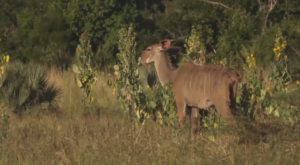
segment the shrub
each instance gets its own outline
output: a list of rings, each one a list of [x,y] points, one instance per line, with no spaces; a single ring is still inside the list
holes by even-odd
[[[288,69],[287,60],[287,55],[285,55],[285,48],[287,44],[286,38],[282,34],[281,30],[279,28],[276,34],[276,36],[273,50],[275,55],[273,61],[271,61],[270,66],[271,71],[267,77],[267,80],[263,80],[260,74],[258,74],[258,70],[256,66],[256,60],[253,54],[255,50],[253,47],[247,48],[243,47],[241,52],[243,65],[244,75],[246,78],[246,83],[239,85],[239,90],[241,90],[241,94],[239,95],[238,102],[240,103],[242,111],[249,116],[254,120],[265,119],[265,117],[279,117],[283,121],[291,124],[295,123],[295,119],[291,113],[292,112],[296,112],[296,106],[289,105],[282,100],[277,99],[273,99],[275,95],[280,95],[281,99],[284,95],[288,96],[290,92],[287,87],[291,81],[291,77],[290,73]],[[265,85],[267,81],[269,85]]]
[[[119,34],[119,39],[118,44],[119,52],[117,55],[118,59],[116,64],[114,66],[114,76],[109,79],[107,83],[112,88],[113,92],[117,97],[121,105],[121,107],[125,113],[129,113],[129,116],[136,121],[136,126],[139,121],[143,123],[145,118],[149,116],[147,112],[143,110],[143,108],[145,97],[143,93],[143,84],[140,78],[140,73],[138,67],[139,61],[136,60],[136,42],[135,40],[136,34],[131,24],[128,28],[124,26],[120,29]],[[138,115],[142,113],[144,115]]]
[[[8,111],[6,105],[1,103],[0,106],[0,140],[0,144],[2,144],[2,141],[7,138],[9,125],[9,118]],[[4,73],[6,73],[6,70],[7,64],[9,61],[9,55],[1,55],[0,58],[0,89],[2,89],[3,77]]]
[[[91,66],[91,59],[94,55],[92,51],[90,41],[88,37],[87,31],[84,31],[81,36],[80,39],[80,45],[79,43],[76,49],[75,63],[72,68],[76,76],[75,75],[76,82],[78,86],[84,93],[84,95],[82,99],[83,105],[86,106],[86,99],[89,99],[89,103],[92,103],[94,99],[90,94],[94,85],[98,79],[98,74]],[[86,109],[86,107],[83,108]]]
[[[1,100],[5,102],[8,106],[10,110],[11,109],[15,112],[21,112],[26,110],[30,107],[35,105],[39,105],[43,103],[49,103],[50,106],[54,106],[56,101],[55,99],[61,94],[61,90],[48,82],[46,75],[46,69],[44,66],[36,64],[24,64],[19,61],[15,61],[6,67],[6,72],[3,78],[3,83],[1,89]]]

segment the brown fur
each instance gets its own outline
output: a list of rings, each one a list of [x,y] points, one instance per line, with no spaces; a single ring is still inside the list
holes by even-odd
[[[211,64],[200,66],[190,61],[183,64],[177,68],[173,68],[169,66],[170,62],[167,51],[174,48],[170,46],[170,40],[164,40],[157,44],[150,45],[146,50],[144,50],[141,54],[142,63],[145,64],[154,62],[155,67],[159,78],[162,85],[169,82],[173,83],[172,89],[174,92],[174,97],[176,101],[177,111],[180,125],[183,126],[186,119],[186,105],[191,106],[192,107],[191,120],[191,131],[192,135],[198,131],[199,121],[198,108],[202,109],[206,109],[213,105],[214,105],[223,118],[227,120],[228,124],[235,124],[236,122],[230,109],[235,109],[237,88],[238,82],[241,82],[242,78],[241,74],[237,70],[218,64]],[[180,50],[177,46],[176,48],[177,52]]]

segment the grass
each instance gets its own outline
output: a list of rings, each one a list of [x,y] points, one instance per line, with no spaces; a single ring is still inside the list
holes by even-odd
[[[8,137],[1,145],[0,164],[11,165],[43,164],[68,165],[111,164],[201,164],[205,165],[218,164],[247,164],[266,165],[270,164],[274,165],[279,164],[299,164],[300,160],[299,127],[291,128],[285,127],[278,125],[281,131],[274,133],[266,128],[270,127],[261,128],[255,127],[260,132],[250,131],[243,131],[239,130],[231,133],[218,133],[216,140],[212,142],[205,138],[199,138],[196,143],[191,143],[188,138],[188,128],[183,130],[176,130],[166,127],[162,127],[149,120],[145,125],[135,129],[127,117],[121,113],[116,100],[109,89],[103,88],[99,80],[94,89],[93,94],[95,97],[95,101],[85,116],[80,99],[80,91],[75,84],[72,72],[61,72],[53,68],[48,73],[49,80],[53,82],[64,91],[58,100],[59,109],[54,112],[43,110],[33,109],[27,112],[22,117],[12,116],[10,120],[10,127],[8,133]],[[260,142],[254,143],[247,142],[241,143],[241,135],[248,140],[258,139],[263,131],[268,142]],[[276,122],[271,126],[276,127]]]

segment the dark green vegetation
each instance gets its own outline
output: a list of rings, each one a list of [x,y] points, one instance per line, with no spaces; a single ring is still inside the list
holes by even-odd
[[[174,164],[300,164],[299,123],[300,47],[300,2],[293,0],[146,0],[87,0],[83,1],[73,0],[0,0],[0,55],[10,55],[9,64],[7,57],[1,59],[0,74],[1,78],[0,103],[1,116],[0,131],[0,164],[100,164]],[[127,79],[132,72],[131,68],[136,68],[134,58],[147,46],[166,38],[173,39],[172,45],[182,46],[181,56],[172,60],[179,62],[187,55],[197,58],[196,49],[201,51],[205,48],[206,63],[223,63],[237,68],[246,76],[245,81],[239,88],[239,108],[248,117],[242,121],[252,121],[243,127],[230,131],[212,115],[205,119],[206,128],[202,129],[201,135],[195,144],[190,143],[188,129],[180,130],[172,126],[162,126],[150,119],[136,127],[120,107],[114,94],[127,85]],[[105,71],[93,87],[85,86],[85,90],[91,91],[91,104],[87,105],[82,102],[83,94],[77,86],[74,73],[70,69],[72,64],[76,63],[75,54],[89,49],[93,69],[79,79],[84,82],[97,73],[93,70]],[[155,108],[146,115],[153,117],[152,111],[164,107],[160,115],[174,119],[163,122],[172,125],[176,119],[174,108],[171,100],[163,100],[162,97],[170,98],[152,81],[156,76],[148,75],[150,88],[143,84],[148,94],[135,105],[144,105],[145,109],[135,109],[143,113],[149,105]],[[115,64],[128,68],[117,72],[116,76],[123,76],[112,91],[102,83],[108,78],[107,73],[112,73]],[[79,49],[80,35],[86,30],[92,47]],[[136,36],[119,33],[122,25],[133,25]],[[136,93],[133,83],[126,90],[130,90],[128,99],[125,104],[132,104],[131,96]],[[121,56],[133,58],[120,60]],[[264,77],[259,77],[262,70]],[[120,32],[126,33],[126,28]],[[266,84],[262,85],[262,78]],[[124,64],[130,60],[129,65]],[[286,94],[285,89],[290,89]],[[218,128],[213,127],[218,123]]]
[[[1,0],[0,15],[0,28],[2,32],[0,36],[0,50],[9,54],[15,59],[55,64],[63,66],[68,66],[72,60],[80,34],[87,29],[92,41],[92,48],[96,53],[93,62],[99,68],[111,68],[116,59],[118,32],[122,24],[133,23],[136,28],[138,45],[137,53],[151,43],[155,43],[164,38],[170,38],[176,40],[175,44],[182,46],[184,40],[189,36],[193,24],[198,30],[201,41],[205,43],[208,53],[217,52],[217,56],[230,58],[234,62],[242,45],[255,45],[255,56],[261,64],[272,60],[272,49],[273,45],[270,41],[274,39],[277,27],[281,27],[284,34],[288,39],[288,46],[287,50],[290,57],[299,56],[300,19],[299,6],[300,2],[292,0],[272,0],[272,4],[266,0],[220,0],[216,1],[204,0],[195,1],[191,0],[167,0],[163,1],[153,0],[89,0],[85,1],[69,0],[47,0],[43,1],[33,0],[16,0],[12,1]],[[291,64],[297,70],[297,65]]]

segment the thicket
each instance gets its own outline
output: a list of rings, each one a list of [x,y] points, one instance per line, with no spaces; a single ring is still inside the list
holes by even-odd
[[[183,46],[191,31],[193,25],[199,33],[199,39],[205,48],[208,54],[229,59],[232,64],[239,58],[237,54],[241,51],[243,46],[255,45],[256,49],[254,55],[259,63],[267,66],[273,59],[273,45],[270,41],[275,39],[275,34],[279,26],[283,33],[289,40],[286,48],[288,53],[291,72],[299,71],[298,65],[294,63],[299,56],[300,49],[298,45],[299,41],[300,21],[299,2],[291,0],[261,0],[257,1],[247,0],[242,1],[224,0],[219,1],[167,0],[163,1],[153,0],[111,0],[107,1],[101,0],[92,1],[62,0],[48,0],[44,1],[30,0],[25,1],[17,0],[12,2],[7,0],[1,0],[0,27],[1,32],[0,39],[0,50],[11,55],[12,59],[18,59],[24,62],[33,61],[51,65],[55,64],[65,68],[70,66],[74,58],[75,50],[82,32],[87,29],[91,42],[92,50],[96,53],[92,59],[94,67],[112,69],[117,60],[118,46],[118,31],[123,24],[133,24],[136,32],[137,46],[138,53],[151,43],[155,43],[164,38],[172,38],[177,46]]]
[[[277,99],[271,99],[275,96],[281,95],[288,96],[292,92],[299,89],[299,80],[292,82],[291,75],[288,66],[288,57],[285,53],[285,49],[287,44],[287,39],[283,35],[280,28],[278,28],[273,42],[273,59],[269,66],[264,68],[258,65],[254,54],[255,50],[255,45],[247,46],[242,45],[242,50],[238,53],[239,58],[238,61],[241,67],[240,69],[243,74],[245,80],[239,84],[239,92],[237,97],[238,109],[242,115],[253,121],[272,121],[272,119],[280,119],[282,124],[293,125],[297,124],[300,119],[296,116],[299,112],[299,107],[297,103],[293,103],[287,100],[281,101]],[[116,78],[112,78],[113,94],[117,95],[118,99],[121,103],[121,108],[127,112],[132,111],[135,113],[129,113],[131,117],[137,118],[143,125],[146,118],[152,118],[161,124],[165,124],[173,126],[177,126],[177,119],[175,107],[175,102],[173,98],[173,93],[170,88],[172,84],[167,84],[162,87],[159,83],[151,86],[147,85],[147,91],[142,92],[142,83],[140,83],[139,71],[137,67],[139,63],[140,58],[136,61],[131,58],[135,56],[134,46],[135,48],[134,35],[130,26],[127,31],[124,27],[120,32],[120,40],[119,44],[122,51],[122,56],[118,55],[119,63],[114,68]],[[186,40],[185,48],[187,49],[187,53],[180,60],[179,65],[186,61],[191,60],[200,65],[208,63],[217,63],[228,66],[235,66],[227,58],[221,59],[217,56],[208,56],[205,48],[199,38],[199,32],[193,27],[190,35]],[[220,126],[224,126],[224,121],[214,108],[210,108],[207,115],[202,114],[202,120],[204,127],[209,130],[209,134],[213,133]],[[209,138],[214,141],[214,137],[210,135]],[[128,42],[129,38],[132,42]],[[264,74],[260,73],[264,70]]]

